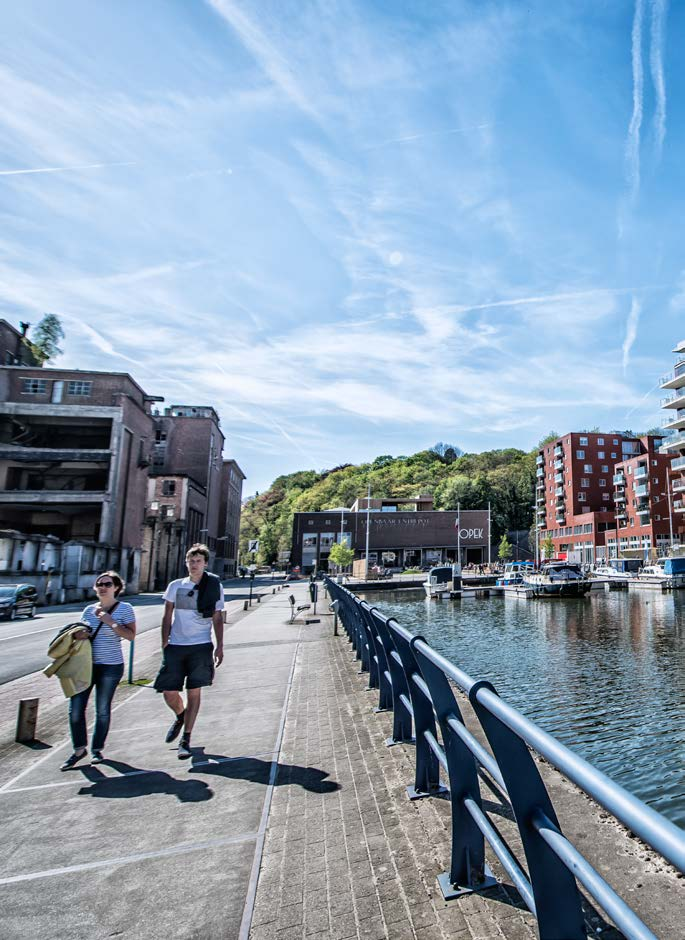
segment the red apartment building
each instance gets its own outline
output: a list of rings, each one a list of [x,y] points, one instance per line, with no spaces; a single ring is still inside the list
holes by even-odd
[[[551,537],[557,557],[568,557],[585,564],[591,564],[598,558],[606,557],[606,533],[615,528],[613,475],[615,464],[640,453],[642,445],[638,439],[625,437],[615,432],[599,433],[568,433],[545,445],[536,458],[536,516],[539,542]]]
[[[675,539],[671,500],[668,490],[670,481],[671,455],[658,452],[662,442],[662,437],[648,436],[640,439],[641,453],[616,464],[613,479],[616,524],[614,530],[605,532],[608,558],[639,555],[647,560],[655,551],[659,554],[667,554]]]

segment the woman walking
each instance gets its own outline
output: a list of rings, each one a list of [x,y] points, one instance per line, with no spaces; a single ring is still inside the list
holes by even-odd
[[[60,767],[64,771],[73,767],[87,755],[87,745],[86,709],[91,692],[95,687],[96,718],[91,747],[91,764],[97,764],[104,760],[103,750],[110,724],[111,707],[114,694],[124,672],[124,662],[121,640],[134,640],[136,629],[135,614],[131,604],[116,599],[125,586],[119,574],[113,571],[106,571],[95,579],[94,589],[98,599],[96,603],[88,605],[80,618],[89,628],[76,634],[76,639],[91,639],[93,666],[91,685],[71,698],[69,706],[69,720],[74,752]]]

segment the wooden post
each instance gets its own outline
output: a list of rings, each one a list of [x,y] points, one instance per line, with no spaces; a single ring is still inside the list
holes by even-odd
[[[19,703],[15,740],[20,743],[29,743],[35,740],[35,736],[37,721],[39,698],[33,698],[29,699],[21,699]]]

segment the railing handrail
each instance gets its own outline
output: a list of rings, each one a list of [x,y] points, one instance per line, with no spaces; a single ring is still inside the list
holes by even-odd
[[[551,936],[561,922],[568,937],[585,937],[576,879],[581,882],[630,940],[647,940],[655,937],[627,904],[562,833],[544,783],[528,749],[535,751],[681,872],[685,872],[685,832],[608,777],[502,699],[490,683],[472,678],[423,639],[327,578],[327,590],[339,601],[341,619],[360,658],[360,649],[367,648],[367,668],[387,663],[381,682],[381,699],[387,700],[389,683],[394,717],[394,743],[411,740],[411,722],[416,727],[416,781],[409,791],[413,799],[440,791],[439,768],[443,768],[449,780],[453,820],[452,866],[449,872],[438,879],[447,899],[464,890],[478,890],[492,882],[481,850],[485,837],[543,929]],[[480,805],[480,792],[475,773],[476,763],[485,768],[512,805],[530,870],[530,882]],[[450,682],[467,695],[492,750],[492,755],[466,728]],[[392,674],[405,688],[395,690]],[[436,719],[443,741],[437,738]],[[457,892],[456,883],[468,885]],[[449,736],[453,746],[445,748]]]

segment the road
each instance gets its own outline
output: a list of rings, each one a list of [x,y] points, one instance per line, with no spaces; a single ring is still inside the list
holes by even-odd
[[[49,663],[46,653],[51,638],[61,627],[70,622],[79,620],[81,613],[88,602],[39,608],[35,617],[29,620],[22,618],[12,621],[0,621],[0,685],[42,669]],[[160,594],[143,594],[124,598],[135,607],[138,634],[160,628],[163,605]],[[244,599],[249,594],[249,582],[241,578],[224,583],[225,603]],[[269,577],[258,577],[254,584],[254,591],[260,593],[271,590],[272,583]]]

